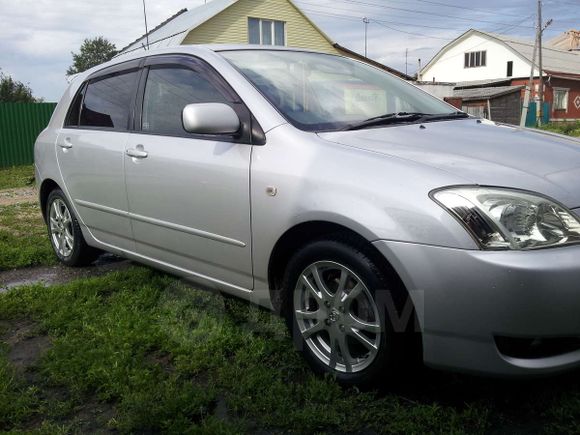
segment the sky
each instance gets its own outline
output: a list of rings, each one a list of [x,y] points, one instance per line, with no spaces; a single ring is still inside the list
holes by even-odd
[[[365,43],[365,28],[363,17],[368,17],[368,57],[413,75],[418,69],[418,58],[424,66],[440,48],[470,28],[533,39],[535,22],[536,0],[488,0],[481,2],[462,0],[295,0],[296,4],[335,41],[353,50],[364,53]],[[142,0],[0,0],[0,70],[29,85],[35,95],[49,101],[57,101],[67,86],[65,72],[72,62],[71,52],[77,52],[84,38],[103,36],[121,48],[133,41],[144,33]],[[544,33],[547,40],[573,28],[580,29],[580,0],[543,0],[543,15],[545,20],[554,19]],[[205,0],[146,0],[148,21],[151,29],[184,7],[190,9],[202,4]]]

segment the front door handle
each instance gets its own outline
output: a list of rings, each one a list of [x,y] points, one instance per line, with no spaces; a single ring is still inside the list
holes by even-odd
[[[59,143],[59,146],[64,149],[69,149],[73,147],[72,141],[71,141],[70,137],[66,137],[62,143]]]
[[[144,150],[142,145],[138,145],[135,149],[127,149],[126,152],[127,155],[133,158],[143,159],[148,157],[148,153]]]

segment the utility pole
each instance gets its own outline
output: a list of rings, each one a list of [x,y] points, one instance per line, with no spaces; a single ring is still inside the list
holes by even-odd
[[[544,97],[544,90],[543,67],[543,55],[542,46],[543,32],[553,23],[553,19],[550,19],[544,24],[542,20],[542,7],[541,0],[538,0],[538,25],[540,30],[538,36],[539,58],[539,96],[540,112],[539,124],[543,123]]]
[[[365,17],[363,17],[363,22],[365,25],[365,57],[369,58],[368,57],[368,25],[370,22],[369,18]]]
[[[521,128],[525,127],[525,123],[529,108],[530,96],[532,89],[535,75],[536,65],[538,68],[539,79],[538,92],[538,102],[540,105],[540,124],[542,119],[543,109],[543,101],[544,97],[543,82],[542,51],[542,40],[543,32],[553,23],[552,19],[548,20],[545,25],[542,21],[542,0],[537,0],[538,12],[538,17],[536,29],[536,37],[531,62],[531,71],[529,81],[525,91],[523,108],[520,123]],[[536,64],[536,54],[538,53],[539,62]],[[536,114],[533,118],[537,119]]]
[[[539,32],[539,28],[538,26],[531,62],[531,70],[528,84],[525,90],[523,107],[520,122],[520,128],[524,128],[526,122],[529,106],[531,90],[532,90],[534,80],[536,65],[536,56],[538,44],[538,39],[537,35]]]
[[[539,79],[538,99],[539,109],[539,117],[538,124],[541,125],[543,117],[543,101],[544,97],[543,80],[542,42],[543,25],[542,18],[542,0],[538,0],[537,4],[538,10],[537,14],[538,16],[538,30],[537,34],[538,42],[537,40],[538,50],[538,57]]]

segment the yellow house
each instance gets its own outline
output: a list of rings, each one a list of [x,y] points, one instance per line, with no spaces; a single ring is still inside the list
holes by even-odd
[[[412,79],[403,73],[367,58],[343,47],[333,41],[304,14],[291,0],[213,0],[191,10],[183,9],[149,32],[122,49],[121,54],[149,48],[158,48],[188,44],[251,44],[294,47],[315,50],[335,54],[339,54],[365,61],[406,79]]]

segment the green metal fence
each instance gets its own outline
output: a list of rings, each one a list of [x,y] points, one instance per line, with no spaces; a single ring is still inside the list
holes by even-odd
[[[34,143],[39,133],[47,126],[51,116],[56,106],[56,103],[0,103],[0,168],[19,165],[32,164],[34,159],[33,153]]]

